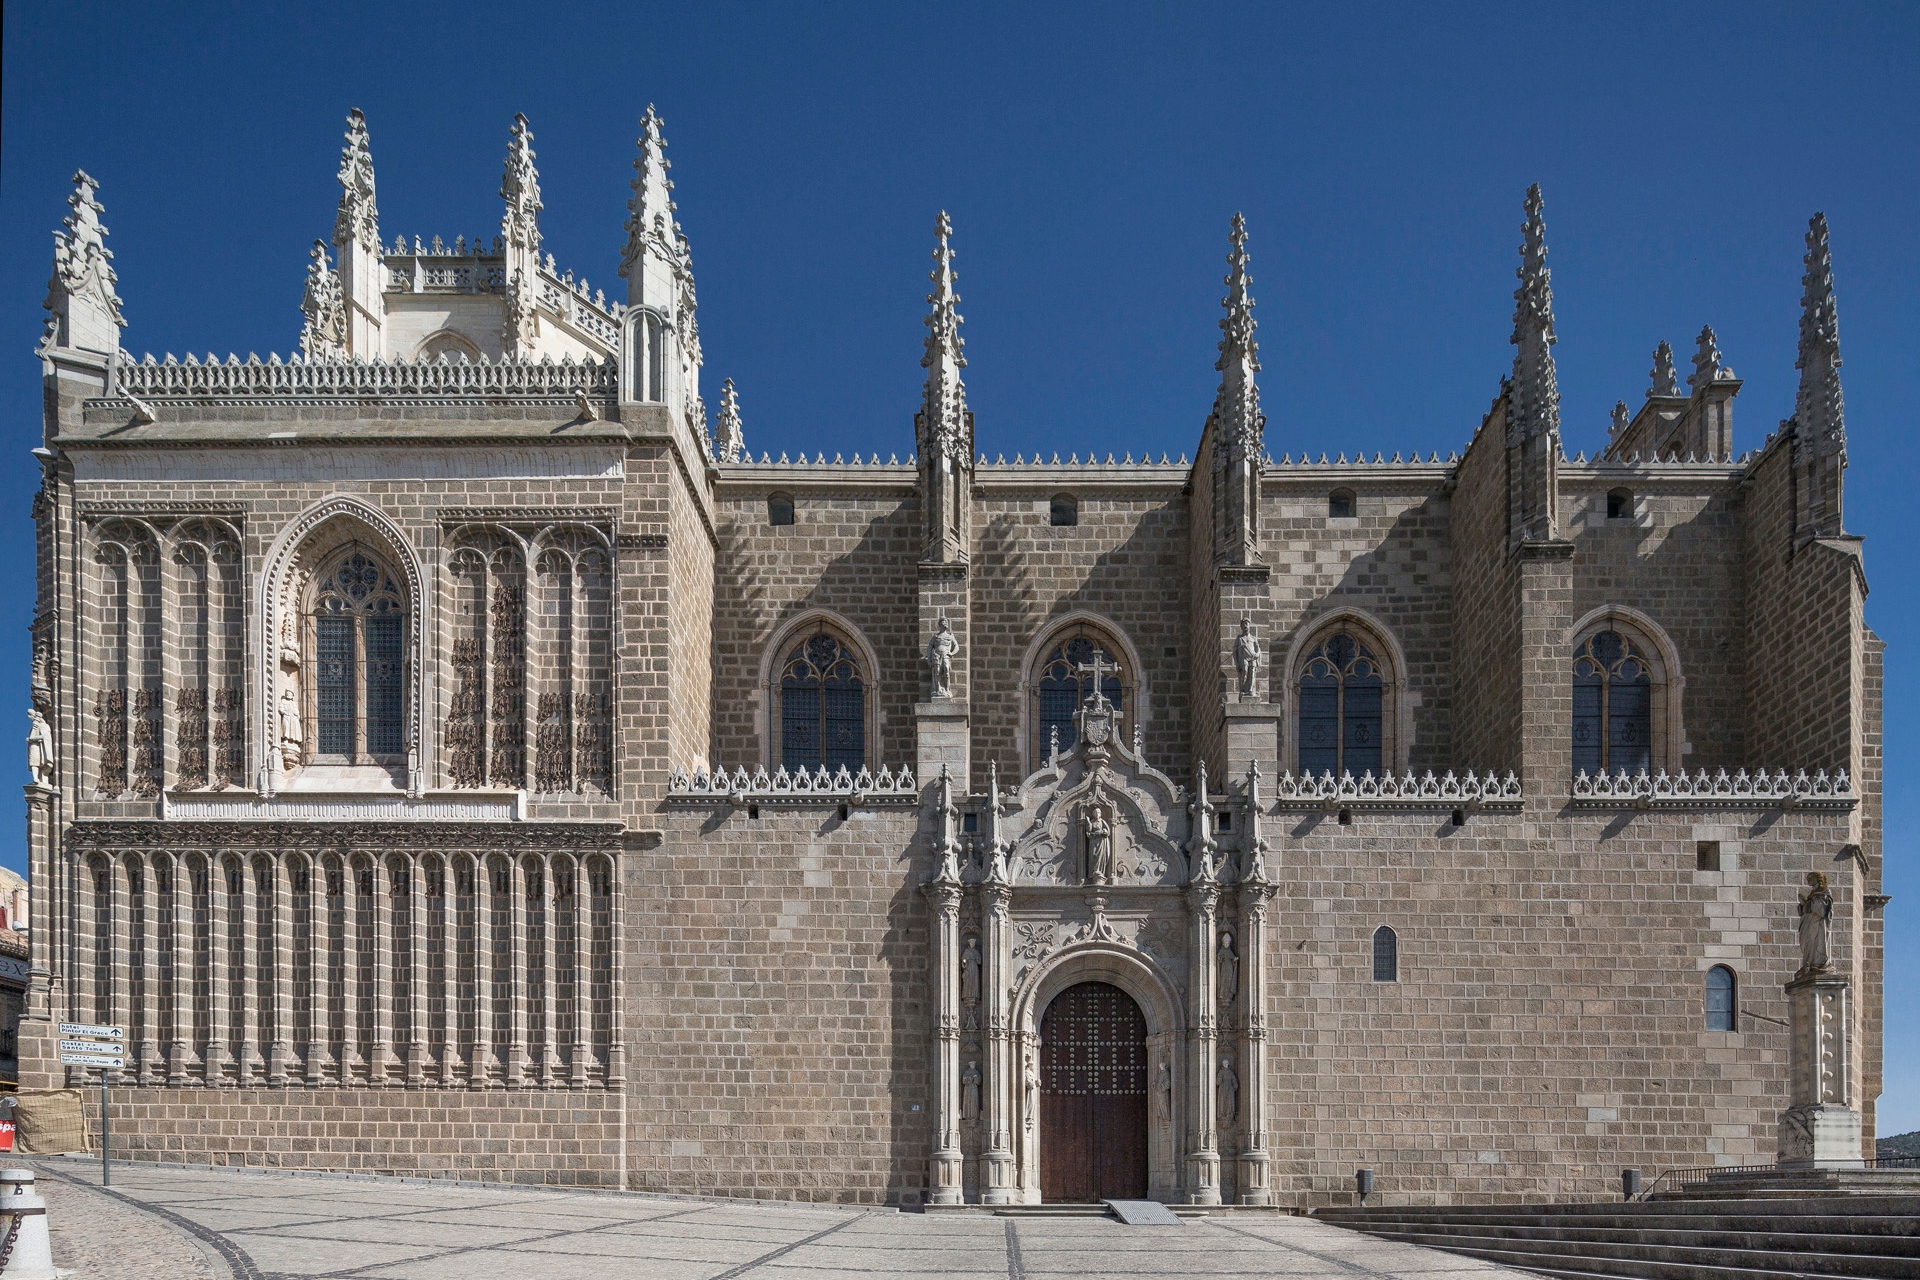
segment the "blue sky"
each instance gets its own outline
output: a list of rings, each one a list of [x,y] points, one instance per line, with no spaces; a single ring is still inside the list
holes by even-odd
[[[0,111],[0,393],[14,464],[0,469],[0,524],[15,551],[1,560],[0,724],[25,725],[32,448],[39,438],[38,332],[51,243],[76,166],[99,179],[134,352],[287,352],[295,347],[307,244],[330,233],[343,115],[355,105],[368,113],[384,235],[494,234],[507,129],[516,110],[530,116],[543,182],[546,250],[613,294],[636,118],[651,101],[666,119],[681,219],[693,245],[710,398],[732,376],[753,450],[909,451],[931,226],[939,208],[951,211],[981,449],[1190,450],[1210,402],[1228,217],[1248,215],[1272,451],[1441,451],[1463,445],[1506,370],[1522,193],[1535,180],[1545,189],[1567,449],[1599,446],[1615,399],[1638,403],[1656,340],[1686,353],[1705,322],[1745,384],[1735,415],[1736,447],[1752,447],[1791,409],[1802,234],[1816,208],[1832,221],[1851,450],[1847,524],[1868,538],[1869,621],[1887,640],[1888,1079],[1882,1133],[1920,1128],[1920,882],[1910,858],[1920,820],[1914,761],[1920,568],[1899,522],[1920,481],[1912,437],[1920,375],[1920,8],[1911,4],[1559,6],[891,6],[110,5],[7,2]],[[0,862],[24,863],[19,792],[0,793]]]

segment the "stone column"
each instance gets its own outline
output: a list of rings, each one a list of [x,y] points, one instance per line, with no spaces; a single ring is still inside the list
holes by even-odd
[[[470,1087],[494,1088],[493,1069],[497,1062],[494,1034],[493,995],[493,977],[495,966],[493,928],[494,881],[491,860],[483,856],[473,859],[472,872],[475,937],[475,1012],[474,1039],[469,1058],[468,1073]]]
[[[360,988],[361,926],[359,868],[349,860],[342,864],[342,963],[343,971],[342,1038],[339,1054],[338,1082],[342,1087],[349,1084],[358,1061],[364,1061],[363,1047],[360,1042],[359,1008],[365,997]]]
[[[236,910],[239,928],[234,942],[238,1011],[234,1018],[235,1072],[237,1086],[253,1083],[258,1055],[256,1040],[256,1024],[259,1002],[263,995],[261,977],[258,971],[256,938],[258,917],[257,884],[252,863],[244,860],[239,863],[240,897]]]
[[[133,854],[109,860],[109,911],[111,934],[109,961],[110,1021],[128,1030],[129,1034],[137,1034],[137,1029],[129,1027],[131,1019],[131,989],[136,975],[132,959],[131,937],[135,922],[130,919],[131,886],[134,869]],[[134,1072],[108,1070],[102,1074],[117,1083]]]
[[[542,928],[541,932],[542,956],[542,1041],[539,1080],[541,1085],[548,1088],[565,1083],[556,1071],[557,1045],[556,1023],[557,1019],[556,940],[558,898],[555,891],[554,868],[550,865],[542,865],[541,873]]]
[[[158,943],[160,929],[157,864],[163,855],[155,854],[150,858],[146,855],[135,855],[141,878],[140,911],[136,924],[141,936],[141,1000],[138,1032],[139,1042],[139,1079],[142,1084],[158,1084],[165,1078],[165,1068],[160,1056],[159,995],[161,970]]]
[[[373,977],[372,1008],[372,1041],[368,1064],[368,1082],[379,1087],[390,1083],[389,1073],[393,1058],[392,1047],[393,1039],[392,960],[400,940],[394,937],[390,904],[395,887],[391,864],[375,860],[370,866],[373,917],[372,926]]]
[[[229,1061],[226,1025],[231,1015],[231,1000],[229,992],[229,966],[230,940],[229,913],[232,908],[224,860],[215,853],[206,859],[208,910],[208,1020],[209,1038],[203,1051],[203,1082],[210,1087],[226,1086],[225,1064]]]
[[[517,859],[508,863],[510,950],[508,976],[510,1015],[510,1036],[508,1062],[508,1082],[511,1087],[523,1087],[527,1081],[528,1052],[528,1020],[526,966],[527,949],[526,920],[527,898],[525,865]]]
[[[425,1087],[425,1062],[430,1038],[427,1033],[427,967],[425,963],[425,943],[428,927],[425,912],[424,867],[417,857],[409,860],[408,868],[409,936],[406,943],[410,973],[408,985],[409,1001],[408,1029],[409,1035],[405,1072],[406,1088],[417,1089]]]
[[[1790,1105],[1781,1115],[1778,1134],[1778,1165],[1805,1170],[1862,1168],[1862,1120],[1851,1095],[1850,981],[1827,969],[1802,974],[1785,985],[1790,1010]]]
[[[981,1183],[982,1201],[988,1204],[1018,1203],[1022,1199],[1012,1141],[1013,1093],[1019,1069],[1013,1054],[1008,993],[1012,983],[1010,905],[1013,888],[1003,880],[990,880],[982,889],[982,1001],[987,1033],[982,1126],[986,1142]]]
[[[442,1043],[438,1079],[442,1087],[453,1087],[458,1081],[456,1064],[465,1058],[469,1077],[471,1060],[461,1053],[459,1043],[459,1014],[461,998],[460,938],[458,872],[455,855],[443,859],[441,884],[442,942],[441,1001]]]
[[[953,1206],[963,1202],[962,1155],[959,1139],[959,910],[961,890],[958,880],[944,876],[923,887],[932,909],[931,981],[935,1019],[933,1123],[934,1129],[929,1178],[929,1202]]]
[[[269,1048],[267,1076],[269,1084],[283,1087],[288,1083],[292,1052],[292,873],[286,855],[270,860],[273,929],[272,944],[272,1027],[273,1037]],[[317,982],[310,984],[318,995],[319,986]]]
[[[574,859],[570,861],[571,874],[569,903],[572,943],[573,1041],[569,1087],[578,1090],[587,1087],[590,1050],[591,1006],[591,982],[589,960],[592,942],[590,913],[585,908],[591,901],[588,891],[586,866],[583,860]]]
[[[1265,1008],[1265,946],[1267,905],[1274,892],[1273,886],[1262,881],[1246,881],[1240,885],[1241,927],[1241,995],[1244,1011],[1241,1018],[1243,1078],[1242,1112],[1244,1139],[1239,1158],[1239,1203],[1246,1205],[1272,1204],[1269,1145],[1265,1126],[1267,1093],[1266,1068],[1267,1054]],[[1257,827],[1250,823],[1249,839],[1256,838]]]
[[[184,1086],[189,1082],[188,1069],[194,993],[194,952],[191,908],[192,900],[192,876],[187,858],[182,855],[167,855],[171,910],[165,925],[171,930],[170,977],[172,992],[172,1017],[167,1033],[169,1041],[168,1085]]]
[[[1188,1203],[1214,1206],[1221,1202],[1216,1103],[1216,1038],[1214,956],[1219,888],[1208,876],[1189,885],[1187,895],[1189,914],[1188,1084],[1189,1088],[1187,1174]]]
[[[53,806],[59,792],[44,784],[30,783],[25,786],[30,897],[29,938],[30,953],[28,995],[17,1038],[20,1087],[30,1089],[57,1088],[64,1079],[58,1060],[53,985],[57,970],[53,940],[71,927],[58,910],[54,882],[56,830]]]
[[[307,859],[306,870],[308,913],[309,986],[307,1034],[305,1053],[306,1083],[311,1086],[322,1085],[324,1065],[330,1036],[330,976],[328,972],[328,942],[331,926],[327,904],[327,867],[318,856]]]

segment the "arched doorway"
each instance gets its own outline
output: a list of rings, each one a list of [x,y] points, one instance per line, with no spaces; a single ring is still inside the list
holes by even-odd
[[[1148,1190],[1148,1064],[1146,1020],[1135,1001],[1117,986],[1085,981],[1062,992],[1047,1006],[1040,1029],[1040,1174],[1042,1201],[1054,1203],[1090,1203],[1105,1199],[1144,1199]]]

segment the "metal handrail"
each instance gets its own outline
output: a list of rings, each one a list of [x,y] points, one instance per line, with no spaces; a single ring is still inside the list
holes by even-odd
[[[1770,1172],[1777,1171],[1781,1167],[1776,1163],[1733,1166],[1696,1166],[1672,1168],[1659,1173],[1634,1199],[1638,1201],[1647,1201],[1662,1183],[1670,1179],[1674,1188],[1703,1184],[1718,1176]],[[1920,1156],[1888,1156],[1863,1159],[1860,1167],[1864,1169],[1881,1168],[1920,1168]]]

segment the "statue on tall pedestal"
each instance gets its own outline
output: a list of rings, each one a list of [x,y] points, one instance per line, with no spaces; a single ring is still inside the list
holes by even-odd
[[[1802,962],[1796,977],[1806,976],[1831,969],[1829,934],[1834,901],[1823,872],[1808,872],[1807,881],[1810,888],[1801,898],[1799,908],[1798,933]]]

